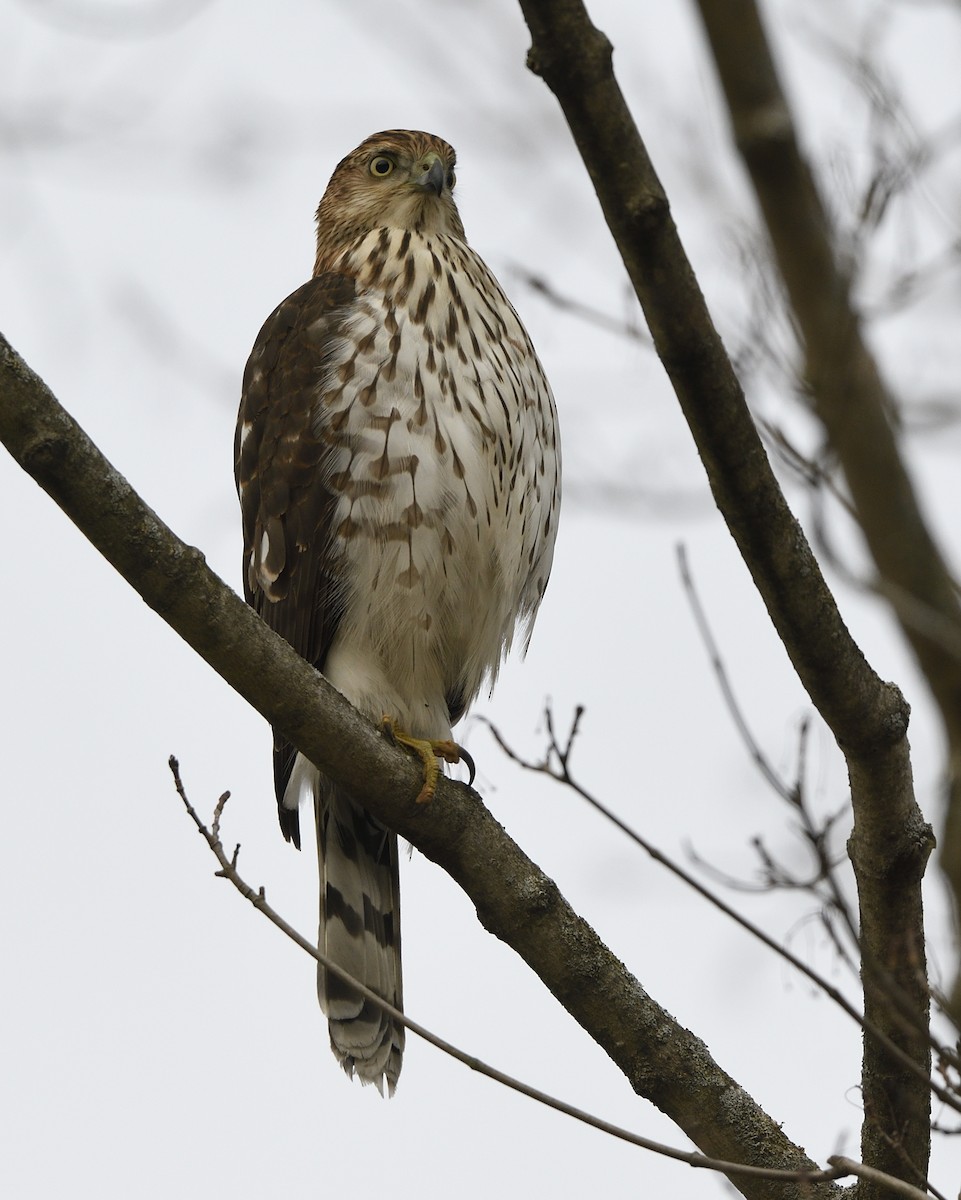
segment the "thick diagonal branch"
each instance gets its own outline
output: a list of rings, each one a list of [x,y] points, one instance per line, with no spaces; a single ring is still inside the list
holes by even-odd
[[[802,683],[844,752],[860,827],[854,844],[863,904],[893,960],[883,961],[885,969],[910,962],[916,975],[910,984],[911,1010],[906,1028],[887,1012],[883,1028],[894,1033],[927,1072],[926,1011],[917,982],[923,979],[923,949],[919,882],[931,847],[930,834],[915,805],[906,732],[908,709],[898,689],[879,680],[846,629],[813,554],[776,481],[726,352],[716,331],[670,215],[669,204],[613,73],[610,42],[592,25],[580,0],[519,0],[533,38],[528,64],[545,79],[562,107],[646,317],[654,342],[693,434],[715,498]],[[912,1074],[883,1071],[876,1047],[870,1048],[879,1078],[887,1074],[885,1128],[907,1138],[906,1152],[923,1173],[928,1156],[927,1088]],[[887,846],[864,839],[864,824],[880,811],[886,813]],[[886,1166],[890,1157],[866,1157],[870,1166]],[[724,19],[736,24],[731,5],[723,3]]]
[[[371,811],[445,869],[470,896],[485,927],[513,948],[626,1075],[633,1088],[673,1116],[705,1154],[740,1162],[799,1171],[816,1166],[711,1058],[704,1044],[662,1009],[566,902],[553,882],[531,862],[469,790],[441,779],[434,801],[425,807],[413,803],[422,783],[420,771],[401,750],[391,745],[206,567],[202,554],[178,540],[104,458],[36,376],[0,336],[0,440],[153,609],[233,687],[329,776],[346,787]],[[746,1196],[814,1199],[836,1195],[835,1184],[774,1183],[754,1179],[740,1182]]]

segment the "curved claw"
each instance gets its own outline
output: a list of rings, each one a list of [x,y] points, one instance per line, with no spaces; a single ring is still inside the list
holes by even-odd
[[[468,787],[472,786],[476,776],[476,768],[474,760],[464,747],[458,746],[460,761],[467,765],[469,770],[469,778],[467,782]]]

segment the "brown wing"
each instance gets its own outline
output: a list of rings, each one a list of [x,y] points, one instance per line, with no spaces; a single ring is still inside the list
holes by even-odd
[[[300,287],[273,311],[258,335],[245,370],[235,445],[235,475],[241,501],[244,535],[244,589],[247,602],[308,661],[321,670],[342,613],[342,594],[331,552],[331,523],[334,500],[327,486],[329,450],[323,439],[322,403],[332,350],[356,295],[352,281],[337,274],[323,274]],[[282,805],[296,755],[295,748],[274,730],[274,773],[280,823],[286,839],[300,847],[299,813]]]

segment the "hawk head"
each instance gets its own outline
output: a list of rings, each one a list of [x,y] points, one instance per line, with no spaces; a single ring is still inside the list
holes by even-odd
[[[335,251],[377,229],[387,227],[428,234],[448,235],[464,239],[464,230],[453,198],[455,155],[453,148],[441,138],[419,131],[393,130],[374,134],[340,162],[332,176],[317,211],[318,266]]]

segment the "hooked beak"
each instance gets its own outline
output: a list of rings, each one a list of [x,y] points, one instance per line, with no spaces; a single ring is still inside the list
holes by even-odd
[[[414,186],[427,190],[433,191],[435,195],[440,196],[444,188],[446,173],[440,157],[436,155],[431,155],[418,164],[420,174],[415,174],[411,181]]]

